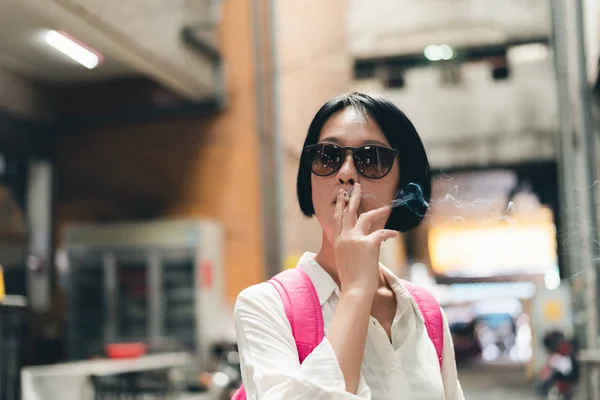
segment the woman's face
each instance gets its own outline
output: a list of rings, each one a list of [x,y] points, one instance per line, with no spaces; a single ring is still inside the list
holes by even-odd
[[[390,205],[395,195],[400,172],[397,157],[394,161],[392,169],[385,177],[375,180],[369,179],[359,174],[355,167],[351,152],[347,151],[343,165],[337,172],[330,176],[322,177],[312,174],[311,178],[312,190],[312,199],[316,216],[328,241],[333,244],[334,236],[334,220],[335,202],[338,191],[342,188],[348,191],[353,187],[355,183],[360,183],[363,195],[359,209],[359,214],[386,205]],[[352,107],[346,107],[330,117],[324,125],[319,136],[319,143],[331,143],[345,147],[358,147],[366,145],[379,145],[391,148],[390,144],[374,119]],[[384,227],[387,220],[383,219],[373,225],[373,231]]]

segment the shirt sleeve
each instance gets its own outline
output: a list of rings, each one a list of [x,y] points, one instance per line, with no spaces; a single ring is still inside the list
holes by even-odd
[[[242,377],[247,398],[255,400],[278,400],[282,399],[299,400],[346,400],[371,399],[371,393],[362,375],[356,395],[346,392],[344,378],[334,351],[326,337],[315,350],[300,364],[294,339],[282,303],[276,290],[269,283],[263,283],[244,290],[237,299],[234,314],[234,319],[240,357]]]
[[[458,377],[453,342],[449,326],[445,314],[442,309],[444,336],[443,358],[442,369],[442,376],[446,400],[465,400],[465,398]]]
[[[563,355],[557,354],[553,354],[549,359],[549,364],[551,368],[555,370],[564,375],[569,375],[572,371],[573,366],[571,358]]]

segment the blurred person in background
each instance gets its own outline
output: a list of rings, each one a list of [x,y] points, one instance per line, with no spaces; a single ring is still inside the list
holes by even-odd
[[[246,397],[254,399],[345,399],[460,400],[465,398],[458,380],[451,334],[445,317],[436,301],[439,322],[437,351],[425,315],[404,282],[379,263],[380,243],[419,225],[425,214],[431,194],[431,180],[427,155],[417,131],[405,114],[389,101],[358,92],[336,97],[323,105],[310,124],[301,157],[297,181],[297,194],[301,210],[308,217],[316,216],[322,230],[322,246],[317,254],[305,253],[297,265],[310,279],[318,296],[324,323],[325,337],[301,364],[293,332],[280,296],[274,286],[265,282],[246,289],[238,297],[234,314]]]
[[[579,374],[579,368],[576,356],[576,343],[567,339],[563,332],[557,330],[553,330],[545,334],[543,338],[543,344],[548,356],[545,366],[542,369],[539,376],[539,381],[536,387],[537,392],[541,395],[547,397],[553,389],[555,390],[562,400],[571,400],[574,387],[578,380]]]

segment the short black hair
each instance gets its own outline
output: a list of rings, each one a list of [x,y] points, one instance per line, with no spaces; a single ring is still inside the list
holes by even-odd
[[[558,330],[552,330],[548,332],[543,336],[543,343],[544,347],[548,353],[553,353],[558,352],[561,344],[563,342],[566,340],[565,334]]]
[[[399,151],[400,178],[397,187],[400,206],[394,208],[386,224],[386,228],[404,232],[408,231],[418,226],[422,221],[427,210],[431,195],[431,180],[430,167],[424,146],[414,126],[405,114],[391,102],[385,99],[358,92],[354,92],[337,96],[324,104],[316,114],[311,123],[303,147],[317,143],[322,129],[327,120],[337,112],[348,107],[356,108],[375,120],[383,133],[393,148]],[[306,152],[302,151],[297,179],[297,197],[302,213],[307,217],[313,217],[315,212],[312,200],[311,169]]]

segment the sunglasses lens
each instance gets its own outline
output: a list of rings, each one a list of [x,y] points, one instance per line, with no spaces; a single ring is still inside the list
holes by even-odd
[[[335,173],[343,162],[343,157],[342,150],[334,145],[328,144],[325,144],[312,147],[308,154],[311,165],[311,169],[314,174],[320,176],[327,176]]]
[[[393,165],[395,155],[393,151],[385,147],[379,146],[366,146],[357,150],[354,155],[356,168],[359,173],[368,178],[373,179],[379,179],[388,174]]]

